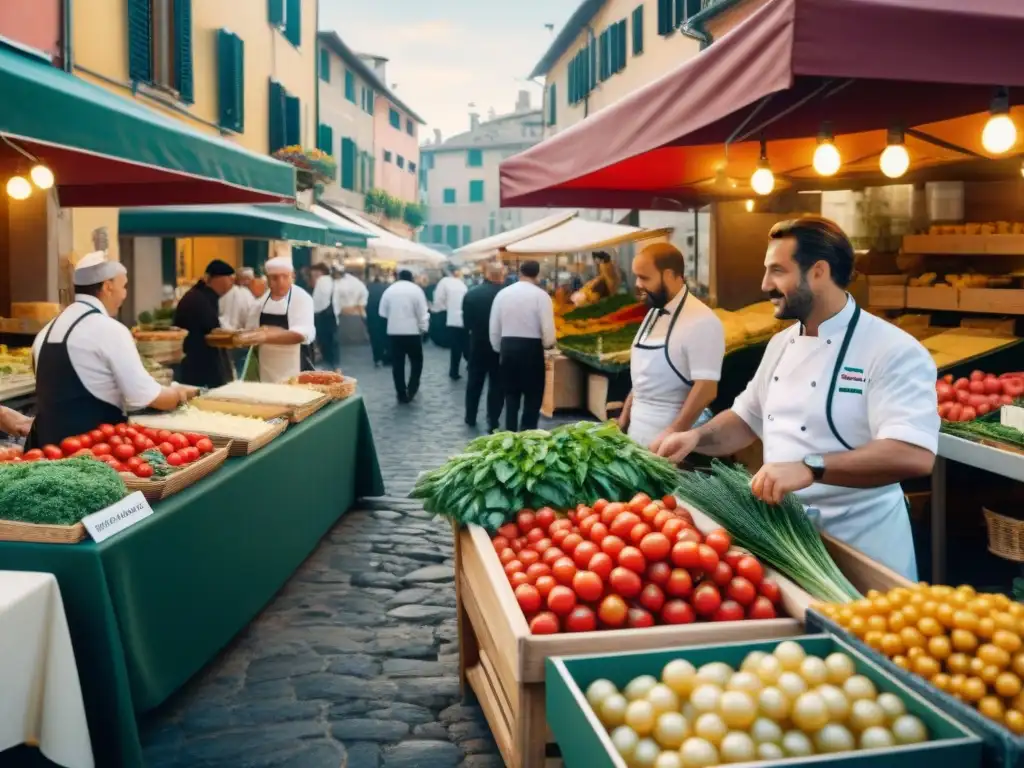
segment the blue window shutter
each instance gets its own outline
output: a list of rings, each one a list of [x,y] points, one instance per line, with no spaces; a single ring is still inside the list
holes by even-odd
[[[574,104],[577,102],[576,89],[576,84],[575,71],[577,62],[575,58],[569,61],[568,66],[567,80],[568,98],[570,104]]]
[[[462,244],[466,245],[470,243],[472,239],[472,231],[471,226],[467,225],[463,225],[462,230]]]
[[[581,64],[581,89],[585,97],[591,90],[590,83],[590,57],[587,49],[582,49],[578,54]]]
[[[317,148],[329,155],[334,156],[333,139],[333,128],[329,125],[321,123],[318,128],[317,144]]]
[[[152,18],[150,0],[128,0],[129,63],[129,76],[132,81],[150,82],[152,78]]]
[[[435,243],[443,243],[443,226],[438,224],[432,225],[432,234],[431,241]]]
[[[176,85],[181,101],[191,105],[194,101],[194,87],[192,37],[192,0],[175,0],[173,7],[174,11],[174,26],[176,50],[175,62],[176,66]]]
[[[632,34],[632,54],[635,56],[643,53],[644,45],[643,31],[644,15],[644,6],[640,5],[632,12],[632,23],[633,27]]]
[[[296,47],[300,47],[302,35],[301,26],[302,22],[301,15],[301,4],[302,0],[285,0],[286,4],[285,33],[285,37]]]
[[[554,126],[557,122],[557,84],[553,82],[549,88],[549,101],[548,126]]]
[[[456,204],[456,192],[454,188],[445,188],[443,191],[443,202],[446,204]]]
[[[446,241],[449,246],[454,249],[459,248],[459,229],[458,225],[447,225],[446,230]]]
[[[672,33],[675,29],[674,18],[674,4],[675,0],[658,0],[658,31],[659,35],[666,36]]]
[[[341,186],[345,189],[350,190],[354,190],[355,186],[355,143],[352,139],[346,138],[342,138],[341,145]]]
[[[345,74],[345,95],[346,99],[355,104],[355,79],[354,75],[350,70],[346,69]]]
[[[589,51],[588,60],[589,82],[587,84],[587,93],[596,88],[598,81],[598,44],[591,34],[591,38],[588,47]]]
[[[599,55],[600,65],[600,80],[606,80],[610,74],[610,29],[606,29],[601,33],[599,45],[600,49]]]
[[[484,181],[480,180],[471,180],[469,184],[469,202],[474,203],[483,202],[485,194],[484,189]]]
[[[321,80],[327,83],[330,83],[330,56],[329,51],[325,48],[321,48],[319,54],[319,75]]]
[[[618,67],[616,71],[621,71],[626,67],[627,61],[627,21],[624,19],[618,22],[616,26],[618,30],[617,41],[617,55]]]
[[[275,27],[283,27],[285,20],[284,4],[285,0],[268,0],[268,23]]]
[[[219,126],[237,132],[244,132],[244,42],[239,37],[225,29],[220,29],[218,33],[218,78],[219,100]]]
[[[298,145],[302,145],[301,130],[301,103],[299,98],[286,94],[285,101],[285,140],[287,146]]]

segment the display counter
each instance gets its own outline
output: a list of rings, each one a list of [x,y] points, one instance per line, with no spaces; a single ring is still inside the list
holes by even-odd
[[[296,426],[253,455],[228,460],[219,472],[154,507],[155,514],[105,542],[64,545],[0,542],[0,569],[55,573],[61,589],[81,679],[97,765],[140,766],[143,762],[135,716],[161,704],[231,641],[271,599],[345,511],[360,497],[382,495],[384,490],[363,398],[356,396],[329,406]]]

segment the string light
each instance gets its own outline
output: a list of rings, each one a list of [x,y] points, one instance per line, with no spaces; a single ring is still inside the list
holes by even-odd
[[[773,174],[767,157],[766,143],[763,138],[761,141],[761,153],[757,168],[751,176],[750,183],[752,188],[755,193],[761,196],[769,195],[773,191],[775,184],[775,179]]]
[[[15,200],[26,200],[31,194],[32,188],[28,180],[20,176],[14,176],[9,179],[6,186],[6,191],[9,197]]]
[[[47,190],[53,187],[55,180],[54,175],[50,169],[43,165],[39,164],[34,166],[30,171],[30,176],[34,184],[41,190]]]
[[[881,155],[880,160],[880,168],[883,174],[890,178],[898,178],[904,175],[909,168],[910,158],[904,143],[903,129],[895,128],[889,130],[888,145]]]
[[[992,100],[990,111],[990,116],[982,132],[982,144],[985,150],[991,154],[1004,154],[1014,147],[1017,141],[1017,129],[1009,113],[1009,92],[1007,88],[998,88]]]
[[[834,142],[834,135],[830,125],[827,123],[822,126],[818,136],[818,144],[813,157],[813,167],[820,176],[832,176],[837,173],[841,165],[841,156]]]
[[[753,199],[747,199],[745,202],[745,208],[748,213],[753,212],[755,207],[755,203]],[[1022,169],[1022,173],[1024,173],[1024,169]]]

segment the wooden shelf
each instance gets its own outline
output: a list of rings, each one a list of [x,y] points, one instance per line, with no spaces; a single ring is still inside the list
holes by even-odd
[[[1019,234],[963,235],[906,235],[903,239],[902,250],[905,254],[928,255],[997,255],[1024,256],[1024,235]]]

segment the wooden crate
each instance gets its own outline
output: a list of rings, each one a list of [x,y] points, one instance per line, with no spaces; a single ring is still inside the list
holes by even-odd
[[[972,289],[960,289],[959,309],[963,311],[1019,315],[1024,314],[1024,289],[1008,289],[970,288]]]
[[[607,406],[608,402],[609,382],[608,376],[600,373],[587,373],[587,411],[600,421],[605,421],[608,417],[608,411]]]
[[[230,442],[217,448],[213,452],[203,456],[191,464],[163,478],[139,478],[129,471],[120,474],[129,492],[141,491],[148,501],[155,502],[164,499],[193,485],[219,468],[229,456]]]
[[[958,309],[958,290],[951,287],[907,287],[906,292],[906,307],[912,309],[927,309],[945,311],[954,311]]]
[[[890,309],[901,309],[906,307],[907,301],[906,294],[908,289],[903,285],[869,285],[868,292],[868,305],[873,308]]]
[[[551,418],[557,410],[574,410],[582,408],[585,403],[585,372],[582,366],[574,360],[561,355],[546,359],[546,372],[545,389],[542,403],[541,412],[545,417]]]

